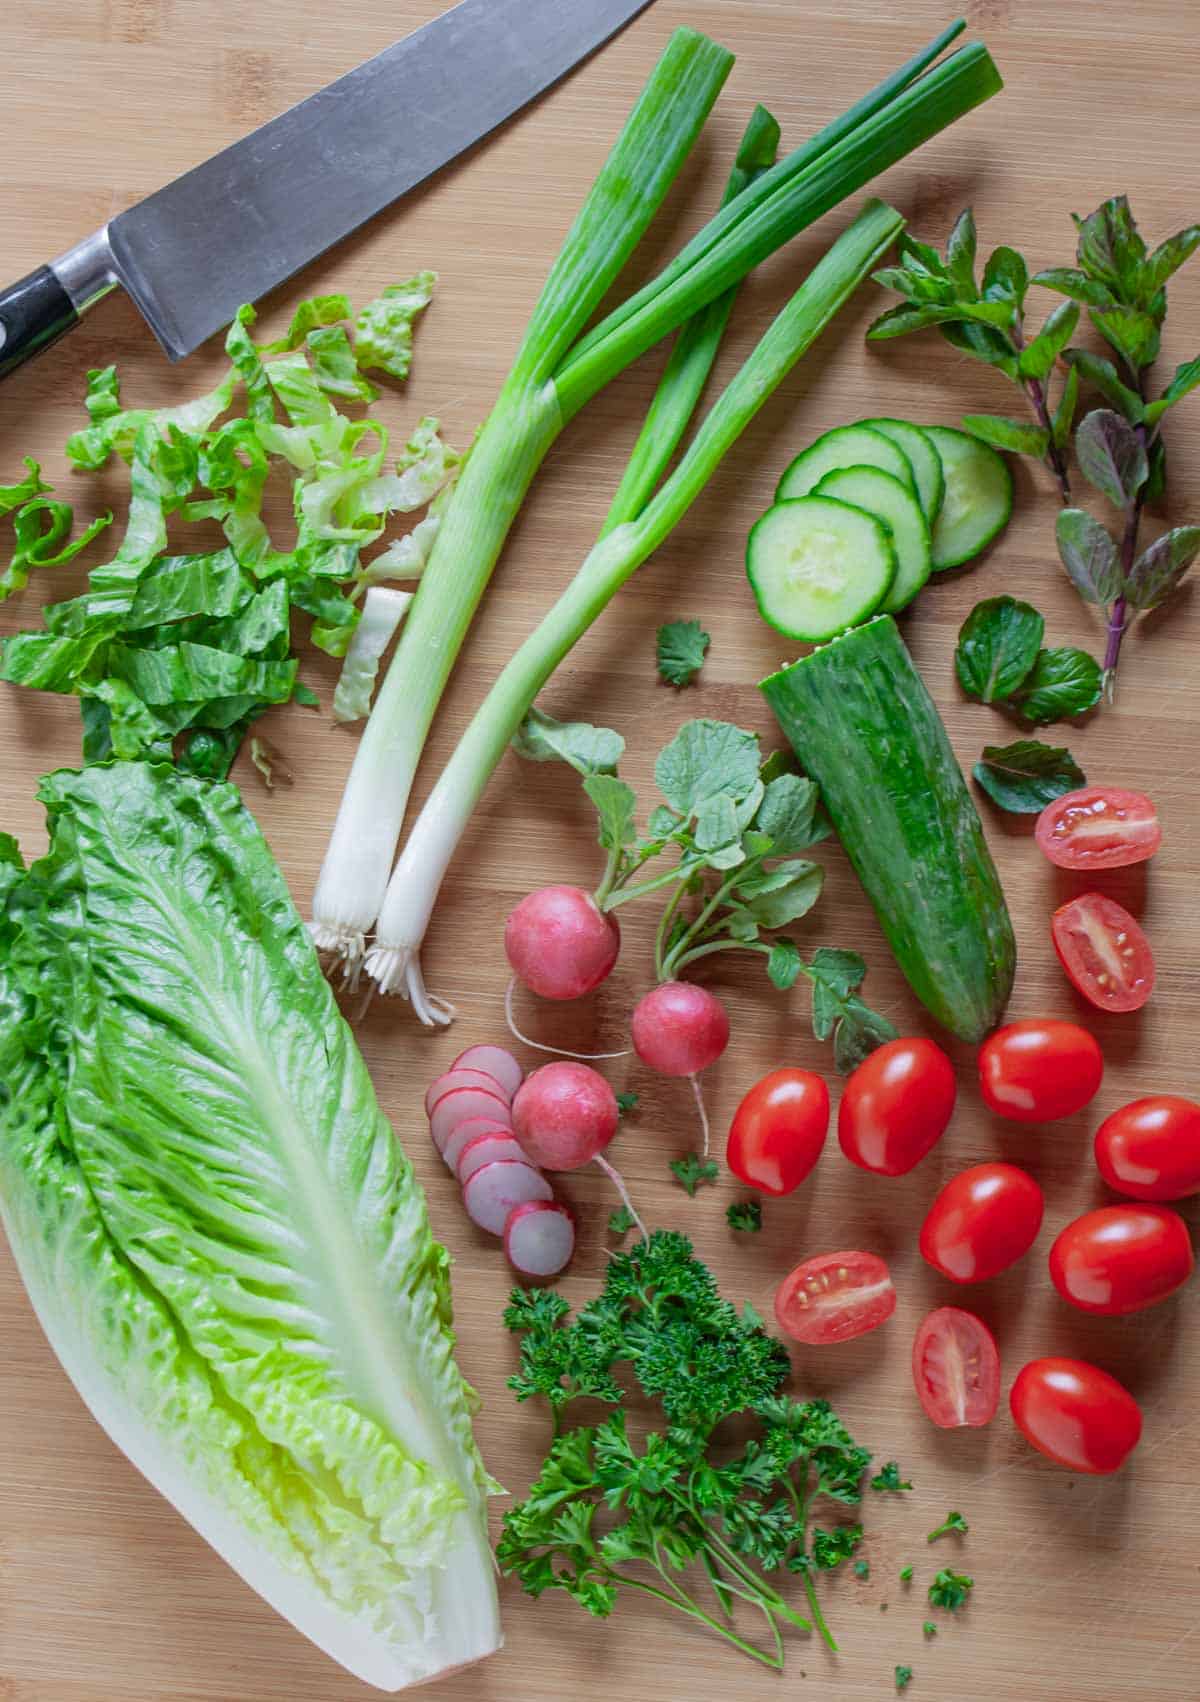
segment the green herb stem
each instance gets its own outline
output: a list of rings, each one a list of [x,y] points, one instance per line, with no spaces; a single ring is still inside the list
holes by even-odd
[[[1056,444],[1043,381],[1030,377],[1020,380],[1039,425],[1046,432],[1047,444],[1044,462],[1058,484],[1062,506],[1070,506],[1071,496],[1068,464],[1061,448]],[[1017,312],[1011,331],[1012,341],[1019,355],[1026,345],[1023,328],[1023,313]]]

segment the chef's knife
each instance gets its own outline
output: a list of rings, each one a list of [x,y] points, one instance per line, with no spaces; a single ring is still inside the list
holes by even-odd
[[[507,119],[614,34],[651,0],[462,0],[457,6],[111,220],[107,226],[0,293],[0,377],[74,327],[82,313],[118,284],[126,288],[171,360],[183,358],[230,321],[240,304],[257,300]]]

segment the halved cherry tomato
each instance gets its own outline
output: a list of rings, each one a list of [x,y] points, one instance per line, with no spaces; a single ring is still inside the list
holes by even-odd
[[[1183,1097],[1164,1095],[1141,1098],[1112,1113],[1097,1130],[1094,1147],[1097,1166],[1109,1187],[1132,1198],[1149,1201],[1173,1201],[1200,1193],[1200,1105]]]
[[[1072,985],[1095,1006],[1117,1013],[1140,1009],[1149,999],[1155,983],[1155,963],[1148,940],[1135,919],[1119,903],[1099,893],[1085,893],[1061,906],[1052,916],[1052,939],[1057,955]]]
[[[865,1170],[892,1176],[908,1173],[931,1150],[945,1131],[955,1106],[956,1086],[952,1065],[944,1052],[930,1040],[919,1037],[894,1039],[873,1051],[848,1079],[838,1112],[838,1140],[847,1158]]]
[[[820,1156],[828,1130],[830,1103],[828,1088],[820,1076],[802,1069],[782,1068],[768,1074],[747,1092],[736,1112],[728,1136],[726,1156],[729,1168],[743,1182],[770,1195],[789,1195],[808,1176]]]
[[[1012,1165],[998,1162],[981,1164],[964,1171],[947,1183],[935,1198],[920,1230],[919,1249],[926,1261],[954,1282],[969,1283],[986,1280],[1017,1262],[1030,1249],[1041,1227],[1045,1204],[1040,1186],[1028,1173]]]
[[[1103,1074],[1103,1055],[1093,1035],[1074,1023],[1052,1019],[1015,1022],[995,1031],[981,1046],[978,1060],[981,1090],[988,1108],[1010,1120],[1023,1122],[1048,1121],[1074,1114],[1088,1104],[1099,1089]]]
[[[1077,1472],[1102,1475],[1117,1471],[1141,1438],[1142,1418],[1138,1403],[1118,1381],[1094,1365],[1070,1358],[1050,1357],[1030,1362],[1018,1374],[1009,1397],[1014,1420],[1031,1445],[1055,1462]]]
[[[1120,1204],[1089,1211],[1065,1227],[1053,1243],[1049,1257],[1050,1276],[1061,1296],[1084,1311],[1104,1315],[1123,1315],[1145,1309],[1170,1296],[1189,1279],[1195,1263],[1188,1228],[1178,1213],[1165,1206],[1150,1204]]]
[[[847,1340],[875,1329],[894,1314],[897,1299],[887,1265],[876,1255],[858,1251],[845,1251],[816,1256],[797,1266],[781,1283],[775,1297],[775,1312],[780,1328],[793,1339],[808,1345],[825,1345]]]
[[[922,1408],[934,1424],[943,1428],[986,1426],[996,1414],[1000,1389],[1000,1358],[995,1338],[984,1322],[971,1312],[955,1307],[942,1307],[929,1314],[919,1328],[914,1341],[912,1360],[913,1379]]]
[[[1039,814],[1035,835],[1039,847],[1052,863],[1071,870],[1108,869],[1135,864],[1153,856],[1161,844],[1162,832],[1153,801],[1139,792],[1109,787],[1092,787],[1071,792],[1055,800]]]

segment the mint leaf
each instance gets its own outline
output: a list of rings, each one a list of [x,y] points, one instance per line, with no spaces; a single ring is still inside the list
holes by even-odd
[[[1122,381],[1114,364],[1108,358],[1080,349],[1067,350],[1065,357],[1072,369],[1093,385],[1122,416],[1136,426],[1147,415],[1141,397]]]
[[[1021,350],[1018,360],[1018,376],[1022,379],[1044,380],[1049,376],[1058,358],[1066,348],[1077,326],[1080,311],[1077,303],[1066,301],[1055,308],[1048,316],[1036,337]]]
[[[1014,345],[1006,333],[992,326],[963,322],[942,324],[939,329],[944,339],[961,352],[996,368],[1015,381],[1017,370],[1017,353]]]
[[[1192,225],[1164,240],[1149,256],[1143,269],[1143,288],[1152,296],[1165,286],[1168,280],[1200,246],[1200,225]]]
[[[1069,443],[1077,405],[1080,385],[1079,371],[1073,364],[1068,370],[1063,389],[1052,419],[1051,440],[1056,448],[1063,449]]]
[[[1072,214],[1077,230],[1077,258],[1079,265],[1088,276],[1106,286],[1122,301],[1137,300],[1147,248],[1138,231],[1126,196],[1110,197],[1093,213],[1084,217]]]
[[[1121,593],[1123,576],[1116,543],[1105,528],[1086,511],[1078,508],[1063,508],[1057,516],[1056,538],[1061,559],[1069,577],[1085,601],[1106,607]]]
[[[759,1233],[762,1227],[762,1206],[760,1201],[754,1198],[730,1204],[727,1208],[726,1215],[728,1226],[737,1233]]]
[[[1127,576],[1124,591],[1127,601],[1137,610],[1148,610],[1157,607],[1175,591],[1200,552],[1200,526],[1182,526],[1174,529],[1159,537],[1137,558]]]
[[[1200,383],[1200,357],[1178,365],[1174,375],[1161,397],[1145,406],[1144,417],[1147,425],[1154,425],[1168,409],[1172,407]]]
[[[1091,484],[1119,508],[1128,508],[1147,479],[1149,470],[1145,450],[1136,432],[1125,418],[1113,411],[1100,409],[1086,415],[1076,431],[1076,453],[1080,468]]]
[[[698,620],[682,620],[664,624],[658,628],[656,639],[657,668],[662,679],[673,687],[682,688],[692,683],[703,664],[711,639]]]
[[[986,263],[982,280],[982,293],[984,300],[1004,304],[1011,304],[1010,319],[1022,307],[1029,282],[1028,270],[1022,255],[1010,247],[1002,246],[994,250]]]
[[[975,264],[977,248],[977,238],[972,209],[968,207],[960,214],[951,231],[947,243],[945,267],[947,275],[954,284],[959,297],[963,299],[977,299],[978,289],[975,277]]]
[[[1034,665],[1044,634],[1044,618],[1030,605],[1006,595],[977,603],[960,630],[954,665],[959,683],[968,695],[988,704],[1009,697],[1022,683]]]
[[[719,1171],[716,1162],[712,1160],[702,1160],[694,1154],[688,1154],[683,1157],[670,1161],[669,1167],[676,1179],[690,1197],[694,1197],[697,1189],[702,1184],[713,1184],[718,1180]]]
[[[617,851],[634,840],[636,796],[629,786],[614,775],[605,773],[590,773],[584,778],[583,789],[596,808],[599,820],[598,842],[607,851]]]
[[[1091,315],[1092,321],[1101,334],[1132,368],[1140,369],[1151,365],[1158,356],[1160,345],[1160,326],[1150,313],[1123,306],[1116,307],[1094,310]]]
[[[625,740],[614,731],[582,722],[562,723],[533,706],[512,741],[513,749],[525,759],[540,762],[557,760],[565,762],[584,775],[613,774],[625,749]]]
[[[739,801],[750,794],[758,782],[759,756],[758,736],[728,723],[696,719],[685,724],[673,740],[659,753],[655,768],[655,779],[668,804],[684,818],[692,818],[702,801],[724,793]]]
[[[962,417],[962,428],[971,435],[999,450],[1030,455],[1039,458],[1045,455],[1050,442],[1050,432],[1029,422],[1017,420],[1010,417],[984,414],[975,414]]]
[[[1091,655],[1074,646],[1039,650],[1033,669],[1013,701],[1021,718],[1035,725],[1042,725],[1085,713],[1099,702],[1102,688],[1102,669]]]
[[[1086,775],[1065,748],[1053,748],[1035,740],[1021,740],[1005,747],[985,746],[980,761],[974,765],[973,774],[978,785],[1001,808],[1011,813],[1036,814],[1055,799],[1086,784]]]
[[[1103,308],[1114,304],[1115,299],[1111,291],[1101,282],[1074,268],[1047,268],[1036,273],[1030,281],[1034,284],[1038,284],[1063,294],[1082,304],[1095,308]]]

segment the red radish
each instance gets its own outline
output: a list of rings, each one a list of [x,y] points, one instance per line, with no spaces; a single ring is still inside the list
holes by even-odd
[[[527,1077],[513,1100],[513,1132],[529,1159],[541,1168],[568,1173],[594,1161],[609,1175],[644,1237],[645,1232],[621,1177],[602,1155],[618,1129],[619,1111],[614,1092],[606,1080],[588,1066],[574,1061],[558,1061],[538,1068]]]
[[[431,1135],[438,1150],[444,1152],[446,1141],[456,1125],[471,1117],[486,1116],[509,1127],[512,1120],[509,1105],[499,1094],[476,1088],[463,1088],[450,1091],[440,1098],[430,1117]]]
[[[488,1044],[480,1044],[468,1048],[453,1061],[450,1070],[470,1069],[482,1072],[491,1077],[500,1085],[505,1097],[511,1100],[524,1078],[524,1069],[513,1055],[503,1048]]]
[[[476,1133],[472,1130],[471,1138],[460,1148],[455,1168],[460,1183],[465,1183],[474,1172],[489,1162],[508,1161],[526,1162],[524,1151],[511,1133],[495,1125]],[[456,1138],[467,1125],[459,1125],[452,1140]],[[479,1120],[469,1119],[469,1124],[473,1125]]]
[[[506,921],[504,940],[506,954],[518,980],[540,996],[554,1000],[573,1000],[590,992],[608,976],[619,952],[620,934],[616,919],[601,912],[591,894],[573,886],[553,885],[529,894],[519,902]]]
[[[573,1218],[565,1206],[556,1202],[530,1201],[516,1207],[509,1216],[504,1229],[504,1250],[511,1264],[520,1274],[534,1278],[553,1277],[565,1269],[575,1250],[575,1228]]]
[[[510,1215],[516,1207],[531,1201],[552,1201],[552,1190],[545,1177],[528,1163],[515,1161],[498,1161],[483,1166],[468,1179],[463,1188],[463,1200],[468,1214],[478,1226],[496,1236],[502,1235]]]
[[[500,1097],[510,1104],[511,1097],[495,1079],[481,1070],[470,1068],[454,1068],[437,1078],[425,1092],[425,1113],[430,1117],[439,1099],[449,1092],[461,1088],[476,1088]]]
[[[639,1001],[632,1016],[633,1045],[640,1059],[656,1072],[673,1077],[695,1076],[716,1061],[726,1049],[730,1033],[729,1015],[716,997],[693,982],[669,981],[656,986]]]
[[[490,1117],[471,1117],[456,1125],[451,1131],[441,1151],[447,1167],[457,1174],[459,1161],[467,1146],[481,1137],[495,1135],[517,1143],[513,1139],[510,1126]],[[516,1154],[508,1155],[524,1159],[524,1155],[518,1146]]]

